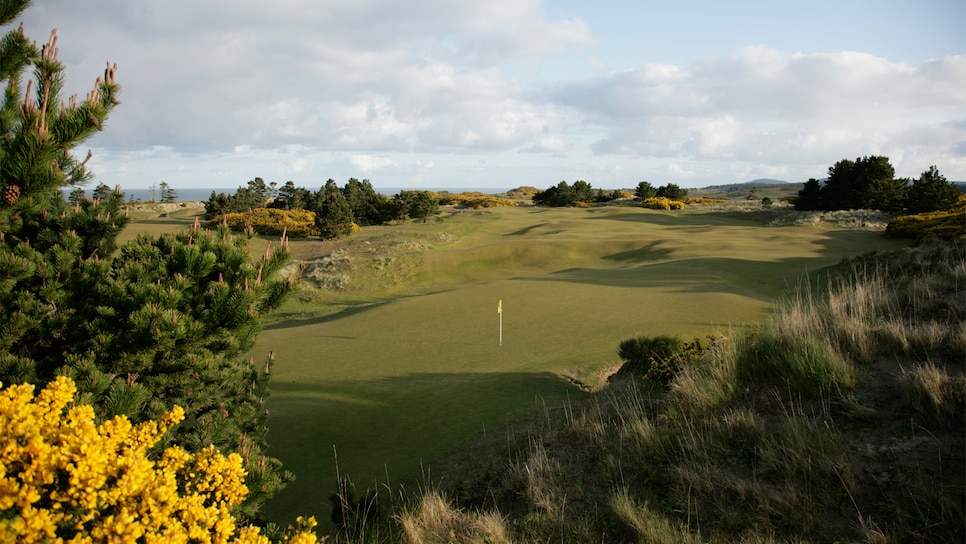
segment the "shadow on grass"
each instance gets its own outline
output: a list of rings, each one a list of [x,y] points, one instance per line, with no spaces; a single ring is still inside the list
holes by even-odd
[[[671,257],[675,248],[665,245],[663,241],[655,241],[636,249],[603,256],[604,260],[625,262],[631,265],[616,269],[584,267],[565,269],[541,276],[513,278],[525,281],[560,281],[611,287],[645,288],[650,287],[674,287],[683,292],[701,293],[722,292],[751,296],[768,301],[779,295],[787,288],[797,284],[807,277],[815,278],[847,256],[855,254],[856,248],[865,249],[884,243],[880,235],[864,231],[828,231],[813,242],[823,247],[813,257],[790,257],[772,260],[757,260],[726,257],[704,257],[675,259]]]
[[[532,225],[516,231],[502,235],[505,237],[510,236],[522,236],[528,234],[533,231],[547,225],[547,223],[541,223]]]
[[[325,527],[330,519],[329,496],[337,490],[338,477],[349,477],[360,493],[369,488],[382,492],[388,478],[391,485],[417,476],[436,458],[459,447],[461,443],[480,433],[504,433],[513,415],[527,409],[561,405],[568,398],[583,394],[567,381],[550,373],[418,373],[360,381],[334,381],[317,384],[293,383],[273,383],[269,402],[271,455],[282,459],[285,469],[295,474],[297,479],[265,506],[268,519],[284,526],[300,515],[314,515]]]
[[[316,325],[335,321],[365,312],[377,309],[400,299],[433,295],[453,290],[451,289],[436,289],[414,294],[404,294],[374,302],[368,302],[350,305],[336,312],[303,318],[299,318],[291,315],[285,315],[279,320],[262,327],[263,330],[278,330],[299,327]]]
[[[618,213],[588,217],[594,220],[607,220],[654,224],[654,225],[679,227],[686,226],[716,226],[720,225],[733,226],[738,226],[742,223],[746,223],[750,226],[762,226],[778,216],[775,212],[726,212],[702,211],[698,213],[680,213],[641,209],[638,213]]]
[[[627,262],[646,262],[669,258],[673,252],[673,248],[662,248],[664,241],[655,241],[651,243],[644,245],[637,249],[626,251],[604,256],[603,259],[608,260]]]
[[[560,281],[611,287],[643,288],[658,287],[664,288],[673,287],[683,292],[702,293],[717,293],[724,292],[749,296],[769,301],[785,287],[789,281],[798,281],[809,266],[825,267],[829,264],[806,258],[794,258],[773,262],[755,261],[732,258],[710,258],[680,259],[662,262],[647,262],[633,251],[623,258],[644,264],[619,269],[599,268],[571,268],[536,277],[518,277],[513,279],[525,281]]]
[[[375,309],[385,305],[391,303],[393,299],[388,299],[383,301],[353,305],[336,312],[300,319],[296,317],[286,316],[283,321],[274,322],[264,326],[262,330],[277,330],[322,324],[342,319],[354,315]]]

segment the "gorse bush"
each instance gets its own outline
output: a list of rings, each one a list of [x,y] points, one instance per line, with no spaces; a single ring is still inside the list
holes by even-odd
[[[662,362],[681,351],[682,345],[681,339],[675,336],[661,335],[653,337],[641,336],[634,337],[621,341],[618,346],[618,355],[625,362],[618,372],[618,376],[639,376],[643,377],[651,373],[653,367],[655,376],[660,372],[656,367],[660,367]]]
[[[465,208],[476,209],[480,209],[494,207],[509,206],[514,207],[519,205],[518,201],[502,198],[492,195],[476,192],[451,193],[447,191],[441,191],[439,192],[429,192],[430,196],[438,201],[439,205],[457,205]]]
[[[514,207],[520,205],[517,201],[490,196],[484,196],[482,197],[478,197],[463,199],[458,203],[465,208],[478,209],[507,206]]]
[[[957,204],[948,210],[928,212],[910,215],[903,215],[893,218],[888,224],[886,230],[887,235],[898,237],[921,239],[929,237],[935,237],[948,240],[954,240],[966,237],[966,195],[961,195]]]
[[[130,542],[269,543],[256,526],[241,526],[231,512],[247,495],[242,456],[234,453],[224,456],[211,445],[193,454],[176,445],[152,455],[162,435],[185,418],[184,410],[176,406],[158,420],[134,424],[121,415],[98,424],[91,405],[71,405],[77,391],[72,380],[59,376],[34,398],[32,385],[13,385],[0,392],[0,478],[0,541],[15,543],[48,542],[96,543],[103,542]],[[309,544],[318,541],[311,529],[315,521],[298,519],[299,527],[283,538],[292,543]]]
[[[685,202],[678,200],[672,200],[666,197],[652,197],[642,200],[639,206],[643,208],[662,210],[672,210],[683,209],[685,206]]]
[[[641,377],[657,385],[667,386],[684,367],[698,362],[707,349],[715,345],[718,339],[715,335],[709,335],[707,344],[703,345],[700,339],[696,338],[689,342],[683,342],[679,337],[663,335],[653,337],[639,336],[623,340],[618,347],[618,354],[625,362],[616,374],[617,378],[630,376]]]
[[[319,231],[315,224],[315,213],[307,210],[298,209],[288,210],[269,208],[257,208],[246,212],[230,213],[215,216],[209,224],[216,225],[224,223],[232,230],[238,232],[243,232],[249,229],[256,234],[263,235],[280,235],[285,234],[290,237],[300,238],[318,236]]]

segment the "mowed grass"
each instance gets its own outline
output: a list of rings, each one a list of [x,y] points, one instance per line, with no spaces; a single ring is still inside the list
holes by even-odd
[[[359,492],[430,472],[432,461],[478,433],[502,433],[515,414],[532,407],[556,406],[581,392],[571,381],[594,385],[599,371],[620,364],[616,352],[619,341],[633,335],[673,334],[686,338],[762,322],[778,296],[789,286],[848,255],[902,245],[873,232],[806,226],[767,227],[759,214],[708,213],[699,207],[673,213],[624,207],[580,209],[500,208],[484,213],[455,214],[437,222],[368,228],[341,242],[293,242],[293,254],[306,261],[337,251],[345,265],[338,271],[347,279],[340,290],[314,291],[308,287],[268,322],[252,355],[257,360],[274,351],[276,362],[269,408],[271,455],[279,457],[298,479],[266,506],[267,517],[284,524],[305,513],[326,521],[338,475],[351,478]],[[503,342],[500,346],[497,301],[503,301]]]

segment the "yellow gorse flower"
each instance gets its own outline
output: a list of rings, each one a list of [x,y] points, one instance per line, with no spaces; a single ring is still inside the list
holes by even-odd
[[[223,455],[212,446],[192,455],[176,445],[167,449],[154,461],[148,452],[169,429],[184,419],[184,410],[176,406],[159,420],[134,425],[123,415],[97,425],[91,405],[68,406],[77,391],[71,379],[59,376],[34,397],[34,385],[16,385],[0,390],[0,482],[0,542],[30,543],[35,542],[132,542],[269,543],[256,527],[239,527],[230,510],[244,499],[248,492],[241,456],[235,454]],[[289,541],[310,544],[318,541],[313,531],[315,520],[299,520],[300,532],[288,536]]]

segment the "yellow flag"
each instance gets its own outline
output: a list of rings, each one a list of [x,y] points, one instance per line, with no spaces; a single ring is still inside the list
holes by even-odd
[[[498,304],[498,314],[502,314],[502,300],[501,298]]]

